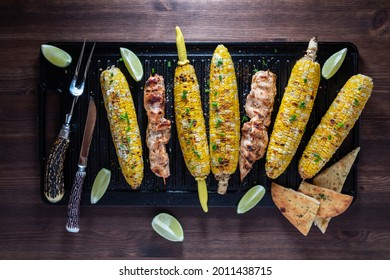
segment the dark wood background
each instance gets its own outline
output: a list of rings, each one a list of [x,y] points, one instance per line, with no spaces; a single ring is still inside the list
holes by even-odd
[[[390,259],[390,174],[390,117],[390,4],[388,0],[370,1],[358,0],[332,1],[249,1],[206,1],[198,0],[176,1],[97,1],[93,0],[81,1],[29,1],[1,0],[0,5],[0,240],[0,259],[139,259],[143,258],[202,259]],[[374,93],[361,117],[361,154],[358,172],[358,199],[346,213],[332,221],[325,236],[313,228],[308,237],[303,236],[274,208],[258,208],[241,216],[235,215],[235,208],[213,208],[206,216],[196,208],[83,207],[82,212],[83,230],[77,234],[68,234],[64,227],[66,206],[48,206],[42,202],[40,194],[40,166],[38,154],[37,109],[38,58],[41,44],[48,41],[82,41],[85,37],[88,41],[109,42],[142,42],[175,41],[174,28],[177,24],[181,27],[188,42],[217,41],[307,41],[312,35],[318,35],[321,41],[350,41],[358,47],[360,55],[360,71],[374,78]],[[170,211],[180,220],[185,230],[185,242],[177,244],[161,239],[151,228],[150,221],[159,211]]]

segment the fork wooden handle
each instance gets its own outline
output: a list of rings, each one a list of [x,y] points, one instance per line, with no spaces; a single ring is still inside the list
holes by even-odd
[[[64,195],[64,177],[63,170],[66,151],[69,145],[69,125],[65,124],[62,128],[59,134],[50,150],[49,155],[45,164],[44,177],[44,194],[48,201],[52,203],[56,203],[62,199]]]

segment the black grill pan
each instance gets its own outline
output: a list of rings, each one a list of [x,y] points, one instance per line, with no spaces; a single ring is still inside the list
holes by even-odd
[[[90,204],[90,191],[95,177],[102,167],[112,170],[111,181],[107,192],[98,204],[114,205],[161,206],[199,206],[196,186],[196,182],[186,169],[178,142],[174,120],[173,97],[173,78],[177,60],[176,45],[172,43],[97,43],[87,79],[86,90],[77,103],[71,126],[70,146],[67,152],[64,169],[66,194],[60,204],[67,203],[73,178],[77,170],[77,163],[87,111],[88,97],[93,96],[96,102],[98,113],[96,128],[90,150],[86,179],[82,199],[82,204]],[[117,65],[126,76],[132,92],[137,113],[143,145],[145,167],[143,183],[138,190],[132,190],[125,180],[119,167],[110,133],[99,82],[100,72],[111,65]],[[64,69],[53,66],[40,54],[40,60],[38,121],[39,127],[39,146],[41,166],[41,180],[43,186],[43,167],[48,150],[52,144],[70,108],[72,97],[68,91],[82,43],[78,42],[48,42],[68,52],[73,58],[71,65]],[[246,97],[249,93],[252,74],[258,70],[270,70],[277,75],[277,94],[269,134],[293,65],[305,52],[308,43],[268,42],[270,43],[223,43],[228,49],[234,61],[238,83],[241,117],[245,115],[244,106]],[[163,75],[166,83],[166,117],[172,121],[172,136],[168,146],[171,174],[164,185],[162,179],[155,176],[150,170],[148,162],[148,152],[145,142],[147,118],[143,105],[143,88],[146,80],[152,72]],[[287,170],[274,182],[296,189],[301,181],[297,169],[297,163],[310,136],[339,90],[351,76],[358,73],[358,50],[353,44],[344,42],[320,42],[317,60],[322,65],[329,56],[343,48],[348,48],[346,59],[337,74],[329,80],[321,79],[315,105],[304,135],[295,157]],[[255,185],[260,184],[267,188],[267,193],[259,206],[273,206],[269,191],[271,181],[264,173],[264,158],[256,163],[248,176],[240,183],[238,170],[230,180],[228,191],[224,197],[216,194],[217,184],[211,173],[207,180],[209,191],[209,206],[235,206],[246,190]],[[209,66],[216,43],[187,43],[188,58],[194,66],[199,80],[206,121],[208,124],[208,94]],[[128,48],[137,54],[143,64],[145,74],[141,82],[136,82],[131,78],[120,58],[119,47]],[[359,120],[348,137],[327,166],[336,161],[359,145]],[[343,193],[356,196],[357,184],[356,162],[344,186]]]

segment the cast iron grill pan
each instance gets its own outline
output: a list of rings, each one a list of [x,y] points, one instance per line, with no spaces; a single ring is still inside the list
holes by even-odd
[[[85,92],[80,98],[76,106],[71,125],[70,145],[67,152],[64,166],[65,192],[64,198],[59,204],[67,203],[73,178],[77,170],[77,164],[87,112],[89,95],[93,97],[97,105],[97,121],[88,159],[87,175],[84,186],[82,198],[82,204],[90,204],[90,192],[94,179],[101,168],[109,168],[112,173],[111,180],[108,190],[98,204],[113,205],[160,206],[200,206],[198,200],[196,182],[186,168],[178,142],[174,119],[173,96],[173,80],[177,59],[176,45],[172,43],[97,43],[88,74]],[[138,190],[132,190],[125,180],[120,170],[110,132],[100,87],[99,78],[101,71],[112,65],[119,67],[125,75],[130,86],[136,108],[143,146],[144,167],[144,180]],[[303,56],[307,47],[307,42],[298,43],[286,42],[280,43],[223,43],[228,49],[234,61],[238,83],[241,117],[245,116],[244,104],[250,89],[252,75],[258,70],[270,70],[277,75],[277,94],[269,134],[272,130],[275,117],[292,68],[297,60]],[[64,69],[53,66],[40,54],[39,104],[38,108],[39,144],[41,167],[41,183],[43,187],[43,167],[48,152],[70,108],[72,99],[68,89],[83,42],[48,42],[67,51],[73,58],[71,65]],[[166,89],[166,117],[172,121],[172,137],[167,147],[170,158],[171,175],[164,186],[162,179],[154,175],[149,169],[148,152],[145,141],[147,118],[143,105],[143,93],[144,83],[151,73],[156,73],[164,76]],[[297,170],[298,160],[315,128],[340,89],[349,78],[358,72],[358,50],[352,43],[325,42],[320,44],[317,59],[321,66],[329,56],[345,47],[349,49],[346,58],[338,73],[329,80],[321,79],[314,108],[301,143],[289,167],[275,182],[281,185],[297,189],[301,181]],[[207,184],[209,191],[209,206],[235,206],[247,189],[261,183],[268,191],[259,206],[273,206],[269,190],[272,181],[266,176],[264,168],[265,159],[255,162],[252,170],[244,180],[240,182],[238,168],[230,180],[227,194],[223,196],[216,194],[217,182],[211,173],[207,179]],[[208,126],[208,96],[210,60],[217,43],[187,43],[188,58],[196,70],[202,96],[202,104],[207,126]],[[119,47],[125,47],[137,54],[143,64],[145,77],[139,82],[134,82],[120,59]],[[359,145],[359,120],[349,135],[327,166],[333,163]],[[343,188],[343,193],[356,196],[357,184],[357,173],[356,162]],[[86,54],[92,45],[87,44]]]

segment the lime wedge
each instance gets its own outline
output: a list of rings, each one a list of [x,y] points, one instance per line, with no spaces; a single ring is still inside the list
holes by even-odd
[[[143,75],[143,68],[141,63],[138,57],[133,52],[126,48],[120,48],[120,52],[126,67],[132,77],[135,81],[139,81],[142,79]]]
[[[184,235],[183,230],[180,224],[176,218],[166,213],[161,213],[154,217],[151,224],[153,229],[160,235],[166,239],[170,241],[177,242],[182,242],[184,239]]]
[[[91,204],[95,204],[102,198],[106,191],[110,182],[111,175],[111,171],[107,169],[103,168],[98,172],[98,173],[94,181],[91,192]]]
[[[326,60],[322,68],[322,75],[325,79],[329,79],[330,78],[338,71],[342,64],[346,56],[347,52],[347,48],[345,48],[335,53]]]
[[[248,211],[257,205],[263,197],[265,193],[265,189],[264,187],[260,185],[256,185],[247,191],[240,201],[237,208],[237,212],[238,214],[242,214]]]
[[[41,46],[41,50],[43,55],[48,61],[54,65],[62,68],[66,67],[71,63],[72,59],[72,58],[68,53],[61,49],[57,47],[50,45],[44,44],[42,45]]]

